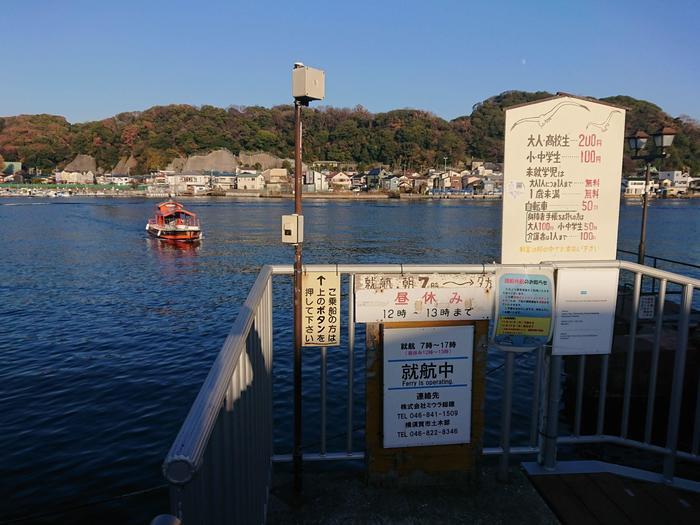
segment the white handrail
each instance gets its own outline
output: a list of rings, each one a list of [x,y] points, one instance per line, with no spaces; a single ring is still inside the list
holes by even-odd
[[[207,376],[164,462],[163,471],[166,478],[172,483],[181,484],[187,483],[200,466],[208,441],[222,405],[233,374],[240,357],[246,346],[246,340],[254,321],[256,310],[264,294],[271,275],[271,268],[265,265],[261,271],[238,314],[235,322]]]

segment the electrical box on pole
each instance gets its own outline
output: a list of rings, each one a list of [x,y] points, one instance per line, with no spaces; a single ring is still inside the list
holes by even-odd
[[[292,71],[292,94],[294,98],[306,105],[313,100],[322,100],[325,95],[325,73],[321,70],[305,66],[303,64],[297,63]]]
[[[292,214],[290,215],[282,215],[282,243],[295,244],[303,243],[304,237],[304,215]]]

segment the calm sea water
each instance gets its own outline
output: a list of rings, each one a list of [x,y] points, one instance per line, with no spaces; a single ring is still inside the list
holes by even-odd
[[[142,199],[82,199],[0,199],[0,423],[1,476],[0,521],[32,516],[30,521],[142,523],[168,508],[160,465],[262,264],[292,262],[292,249],[279,242],[280,215],[293,209],[289,200],[192,200],[185,203],[201,217],[206,237],[198,248],[179,249],[148,239],[143,228],[156,202]],[[309,201],[304,204],[306,223],[305,263],[482,263],[499,259],[500,202],[438,200],[414,202]],[[647,253],[700,265],[700,201],[655,201],[650,208]],[[275,285],[275,352],[276,444],[279,453],[288,450],[291,421],[290,293],[287,281]],[[329,449],[341,449],[344,439],[347,348],[329,349]],[[636,251],[641,213],[639,203],[622,203],[618,247]],[[305,415],[310,423],[318,414],[318,351],[305,352]],[[355,424],[362,428],[363,334],[360,326],[357,339]],[[489,374],[488,412],[495,415],[498,403],[495,388],[498,374]],[[318,428],[309,423],[304,438],[310,450],[318,440]],[[516,384],[515,399],[530,395],[525,376]],[[521,428],[527,420],[527,406],[520,406],[514,425]],[[488,360],[491,370],[499,366],[501,357],[495,354]],[[363,447],[360,428],[355,433],[355,447]]]

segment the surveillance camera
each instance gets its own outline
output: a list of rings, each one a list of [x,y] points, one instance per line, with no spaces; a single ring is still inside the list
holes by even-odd
[[[301,62],[295,62],[294,65],[294,69],[303,68],[304,66],[305,65]]]

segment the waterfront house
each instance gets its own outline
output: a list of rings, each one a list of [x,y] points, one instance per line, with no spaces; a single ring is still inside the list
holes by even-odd
[[[623,197],[641,198],[645,192],[645,178],[628,178],[623,180],[622,185],[624,189]],[[658,191],[658,183],[652,179],[650,181],[648,189],[646,190],[650,197]]]
[[[398,181],[398,188],[400,192],[408,193],[413,191],[414,187],[414,183],[415,179],[407,175],[402,175]]]
[[[135,181],[134,177],[126,176],[121,176],[113,174],[100,177],[101,179],[105,180],[105,184],[121,185],[124,186],[128,185]]]
[[[358,188],[361,190],[367,188],[367,179],[366,174],[356,173],[351,178],[351,188],[354,189]]]
[[[235,189],[237,181],[237,177],[234,173],[228,172],[214,172],[212,179],[212,187],[224,191],[229,191]]]
[[[287,170],[284,168],[271,168],[262,172],[262,175],[265,181],[265,187],[269,192],[290,193],[292,190]]]
[[[85,172],[79,171],[70,171],[65,170],[55,173],[56,183],[59,184],[95,184],[96,181],[94,172],[90,170]]]
[[[237,179],[236,186],[238,190],[262,190],[265,186],[265,180],[262,174],[259,174],[255,172],[242,172],[237,175]]]
[[[330,178],[330,183],[331,187],[335,190],[342,190],[340,191],[350,190],[351,186],[351,179],[346,173],[342,172],[338,172]]]
[[[379,168],[373,168],[368,171],[366,175],[366,184],[369,189],[375,189],[380,187],[381,181],[388,176],[388,172],[382,168],[378,167]]]
[[[424,194],[428,192],[432,187],[431,185],[432,181],[428,177],[420,176],[412,177],[413,181],[413,191],[416,193]]]
[[[454,191],[463,191],[463,182],[461,174],[454,171],[448,171],[447,174],[449,177],[449,184],[448,188]]]
[[[429,172],[427,176],[428,186],[429,190],[431,190],[440,189],[440,185],[441,179],[439,175],[437,173],[433,172]]]
[[[188,193],[197,194],[205,193],[211,189],[211,176],[203,174],[200,172],[185,172],[177,174],[167,175],[166,180],[171,192],[177,195],[178,194]]]
[[[481,177],[470,175],[465,178],[463,176],[463,188],[468,191],[470,190],[475,194],[482,193],[483,189],[483,182]]]
[[[672,190],[672,193],[681,194],[687,192],[689,183],[691,179],[689,172],[685,171],[676,170],[674,171],[659,171],[658,176],[659,186],[662,190]]]
[[[452,173],[455,173],[450,171],[440,172],[435,174],[434,183],[434,189],[444,190],[448,190],[452,189]]]
[[[381,182],[381,188],[386,191],[391,192],[399,192],[399,176],[394,176],[383,179]]]
[[[697,179],[692,179],[689,181],[687,194],[689,195],[696,196],[700,195],[700,178],[695,178]]]
[[[307,170],[304,174],[304,184],[305,186],[303,190],[306,192],[327,192],[329,189],[329,184],[327,179],[325,175],[319,171],[313,170]]]

